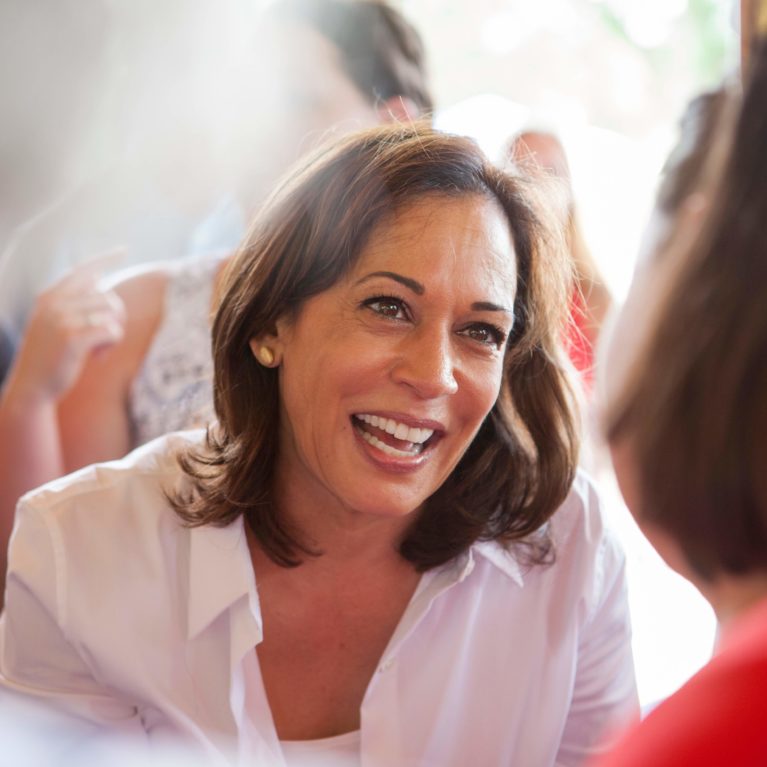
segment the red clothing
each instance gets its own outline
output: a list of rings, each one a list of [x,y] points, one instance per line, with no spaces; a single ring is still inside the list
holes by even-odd
[[[594,367],[594,350],[587,331],[587,317],[582,296],[579,290],[575,290],[571,298],[570,315],[565,341],[567,352],[574,366],[581,376],[586,392],[590,392],[592,388]]]
[[[767,767],[767,599],[732,626],[716,656],[678,691],[652,711],[642,722],[628,732],[608,755],[595,763],[594,767]]]

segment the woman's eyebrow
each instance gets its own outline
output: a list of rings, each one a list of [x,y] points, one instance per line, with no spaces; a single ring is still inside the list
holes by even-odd
[[[359,285],[371,279],[378,277],[383,277],[391,279],[400,283],[407,287],[418,295],[422,295],[426,292],[424,285],[417,281],[394,272],[388,271],[377,271],[366,275],[359,280],[355,284]],[[504,312],[508,314],[513,314],[512,310],[502,305],[487,301],[479,301],[473,303],[471,308],[475,311],[483,311]]]
[[[504,312],[508,314],[513,314],[513,311],[505,306],[485,301],[472,303],[471,309],[477,311],[483,311]]]
[[[377,271],[369,274],[359,280],[356,284],[361,284],[373,278],[380,277],[385,277],[396,281],[405,286],[418,295],[423,295],[425,291],[425,287],[417,281],[394,272],[386,271]]]

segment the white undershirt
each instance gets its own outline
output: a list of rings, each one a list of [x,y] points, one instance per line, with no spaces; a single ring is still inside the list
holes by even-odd
[[[298,741],[280,741],[283,753],[287,767],[360,767],[361,763],[360,740],[360,730],[355,731],[332,737],[314,740]]]

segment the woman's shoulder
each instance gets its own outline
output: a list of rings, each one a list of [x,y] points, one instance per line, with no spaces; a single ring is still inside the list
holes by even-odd
[[[603,589],[610,588],[615,579],[622,576],[625,566],[625,554],[619,537],[603,498],[603,492],[595,480],[584,469],[579,469],[567,497],[550,521],[550,530],[554,558],[564,570],[583,573],[584,577],[594,584],[595,599]]]
[[[53,524],[62,532],[78,530],[98,529],[115,536],[134,526],[138,517],[155,517],[173,514],[164,493],[178,487],[185,479],[177,460],[178,451],[204,442],[204,431],[196,430],[165,435],[137,448],[121,459],[90,465],[52,481],[24,495],[19,502],[19,516],[23,519],[24,515],[42,515],[47,525]]]
[[[120,270],[101,281],[100,286],[103,290],[114,292],[124,307],[124,333],[121,342],[105,348],[97,355],[92,355],[82,382],[90,382],[86,388],[89,393],[92,386],[104,386],[116,380],[116,388],[123,395],[136,373],[153,339],[162,317],[166,291],[172,276],[173,263],[169,262],[158,262],[138,265]]]
[[[39,605],[45,610],[53,644],[66,640],[66,653],[76,652],[119,688],[134,691],[137,681],[151,685],[168,670],[168,659],[178,650],[180,638],[214,609],[199,611],[212,602],[208,588],[212,571],[218,574],[228,588],[230,572],[237,576],[237,586],[245,593],[251,582],[242,526],[189,528],[178,518],[164,493],[183,486],[184,476],[176,460],[177,451],[204,445],[205,431],[170,434],[145,445],[120,460],[93,465],[44,486],[22,498],[10,547],[6,612],[28,631],[35,631]]]
[[[544,527],[536,535],[549,545],[541,560],[536,555],[540,547],[528,544],[505,546],[497,542],[482,543],[475,547],[497,570],[513,577],[524,589],[560,590],[560,585],[565,592],[580,591],[590,612],[616,580],[621,578],[625,564],[625,556],[621,544],[606,515],[599,487],[586,471],[579,469],[565,500]]]
[[[184,590],[182,563],[188,555],[191,532],[176,515],[164,492],[178,487],[184,476],[176,461],[176,451],[205,438],[203,433],[172,434],[145,445],[121,459],[89,466],[45,485],[20,499],[9,550],[8,582],[18,595],[19,585],[48,607],[59,623],[72,631],[88,631],[88,614],[109,595],[110,604],[132,605],[131,611],[154,615],[158,605],[176,604]],[[6,597],[7,610],[14,599]],[[120,624],[120,631],[130,630]]]
[[[105,282],[107,286],[116,290],[125,301],[139,301],[146,298],[145,291],[151,291],[151,298],[161,306],[165,301],[167,291],[174,289],[187,290],[190,284],[198,285],[208,290],[212,290],[229,260],[230,253],[218,251],[189,257],[143,262],[122,268],[113,273]]]
[[[164,319],[169,307],[189,301],[196,303],[195,296],[203,295],[204,311],[208,308],[207,303],[223,260],[219,253],[203,256],[142,263],[115,272],[108,280],[104,281],[105,286],[115,291],[125,305],[127,335],[136,337],[139,345],[146,346]]]
[[[580,537],[585,536],[588,540],[596,542],[611,533],[605,514],[605,505],[601,488],[589,473],[582,468],[578,468],[574,480],[564,501],[551,518],[550,525],[553,535],[561,544],[574,535]]]
[[[125,306],[126,330],[132,334],[152,333],[162,315],[166,293],[178,267],[172,260],[139,264],[119,270],[105,281],[105,286],[113,290],[120,298]]]

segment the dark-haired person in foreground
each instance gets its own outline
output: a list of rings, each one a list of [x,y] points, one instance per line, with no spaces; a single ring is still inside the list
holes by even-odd
[[[74,710],[100,728],[116,727],[150,739],[174,736],[213,757],[262,765],[367,765],[579,765],[600,749],[604,733],[637,712],[623,556],[604,524],[596,491],[576,468],[579,436],[560,344],[570,294],[569,263],[528,184],[493,167],[473,142],[419,126],[372,129],[321,153],[287,179],[256,221],[228,272],[213,330],[215,424],[209,429],[158,438],[119,461],[86,468],[26,496],[20,503],[11,549],[5,614],[0,627],[5,686]]]
[[[677,692],[654,709],[638,727],[630,731],[612,754],[597,763],[600,767],[704,767],[726,765],[761,767],[767,763],[767,442],[767,314],[763,300],[767,278],[767,152],[767,50],[763,43],[755,54],[733,130],[727,121],[730,109],[722,109],[714,156],[697,184],[697,215],[680,217],[658,258],[647,265],[628,298],[628,316],[618,323],[612,348],[626,347],[628,327],[633,337],[631,361],[622,360],[619,379],[612,384],[606,427],[621,488],[628,505],[646,536],[670,566],[689,579],[712,605],[720,625],[719,644],[712,660]]]

